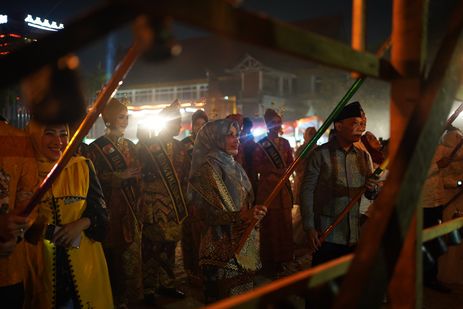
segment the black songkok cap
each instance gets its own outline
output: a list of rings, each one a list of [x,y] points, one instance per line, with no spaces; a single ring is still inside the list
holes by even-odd
[[[359,102],[355,101],[345,106],[339,114],[334,120],[334,122],[338,122],[348,118],[357,117],[362,117],[362,114],[364,114],[364,112]]]

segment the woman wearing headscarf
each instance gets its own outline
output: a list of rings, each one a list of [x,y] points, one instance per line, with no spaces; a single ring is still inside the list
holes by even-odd
[[[233,158],[237,153],[239,145],[239,124],[230,118],[206,123],[199,132],[194,146],[190,177],[190,190],[195,201],[196,213],[204,224],[204,228],[201,234],[199,257],[199,263],[203,273],[205,298],[207,303],[245,292],[253,287],[253,274],[260,266],[257,231],[253,230],[240,255],[235,255],[234,251],[241,237],[242,232],[253,218],[262,219],[266,213],[266,207],[259,205],[253,206],[254,198],[251,185],[245,171]]]
[[[39,204],[37,218],[30,232],[29,239],[38,239],[37,246],[29,246],[29,257],[31,268],[31,281],[33,292],[28,296],[31,308],[112,308],[113,304],[107,267],[101,243],[105,236],[108,219],[101,188],[92,164],[89,160],[81,156],[73,156]],[[28,125],[27,132],[31,137],[38,165],[39,177],[43,179],[47,175],[58,160],[68,142],[69,130],[66,125],[42,125],[34,121]]]
[[[103,243],[109,269],[115,305],[120,308],[126,308],[129,302],[138,302],[142,297],[141,243],[141,212],[139,208],[140,195],[139,190],[140,168],[136,156],[135,145],[123,136],[128,125],[128,111],[126,106],[116,99],[111,99],[107,104],[102,114],[107,130],[106,134],[98,138],[90,145],[89,156],[93,162],[102,185],[104,195],[110,216],[110,221],[107,236]]]

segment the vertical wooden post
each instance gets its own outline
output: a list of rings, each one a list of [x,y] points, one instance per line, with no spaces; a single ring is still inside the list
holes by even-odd
[[[423,43],[424,32],[423,21],[426,0],[413,1],[401,0],[395,0],[393,4],[393,18],[391,63],[400,76],[391,83],[390,127],[391,133],[389,156],[394,158],[406,127],[414,108],[420,97],[421,73],[422,63],[424,62]],[[417,255],[417,231],[421,229],[421,218],[417,225],[416,214],[408,230],[396,232],[402,234],[407,233],[407,237],[393,276],[389,288],[390,303],[392,308],[414,308],[418,299],[417,291],[421,286],[420,278],[421,268],[421,259]]]
[[[352,23],[351,42],[351,46],[354,50],[365,51],[366,26],[366,0],[352,0]],[[352,78],[358,78],[360,75],[354,72],[352,74]]]
[[[352,26],[351,41],[351,45],[354,50],[365,51],[366,23],[366,0],[352,0]]]

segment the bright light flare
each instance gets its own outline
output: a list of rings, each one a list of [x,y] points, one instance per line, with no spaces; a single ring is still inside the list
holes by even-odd
[[[160,131],[161,131],[166,127],[167,119],[158,115],[154,115],[150,114],[152,115],[143,115],[143,116],[139,122],[138,120],[138,125],[147,129],[151,132],[154,132],[155,135],[158,135]]]
[[[251,131],[252,135],[256,138],[257,138],[265,134],[266,134],[267,130],[263,128],[259,127],[255,127],[257,128],[252,128]]]

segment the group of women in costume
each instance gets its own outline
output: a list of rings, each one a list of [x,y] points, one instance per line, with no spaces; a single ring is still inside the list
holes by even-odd
[[[40,203],[34,216],[35,220],[25,237],[30,240],[27,248],[29,264],[28,291],[32,291],[26,298],[27,305],[36,308],[127,308],[129,303],[143,298],[142,253],[143,209],[142,190],[143,186],[141,165],[138,159],[136,146],[129,140],[124,138],[124,131],[128,124],[127,107],[113,98],[107,105],[102,115],[108,130],[106,134],[94,141],[86,151],[88,158],[75,154]],[[195,210],[190,212],[192,222],[202,222],[197,260],[204,283],[206,302],[210,302],[249,290],[253,282],[252,274],[260,267],[259,248],[255,230],[245,244],[243,257],[236,256],[234,251],[243,231],[253,219],[262,219],[266,213],[266,207],[255,205],[253,190],[245,171],[233,158],[238,154],[240,125],[232,119],[223,119],[206,123],[198,133],[191,151],[185,152],[190,158],[191,169],[188,174],[188,185],[182,186],[186,197],[194,202]],[[59,159],[69,140],[70,132],[67,124],[44,125],[32,120],[27,129],[34,147],[40,178],[44,178]]]

